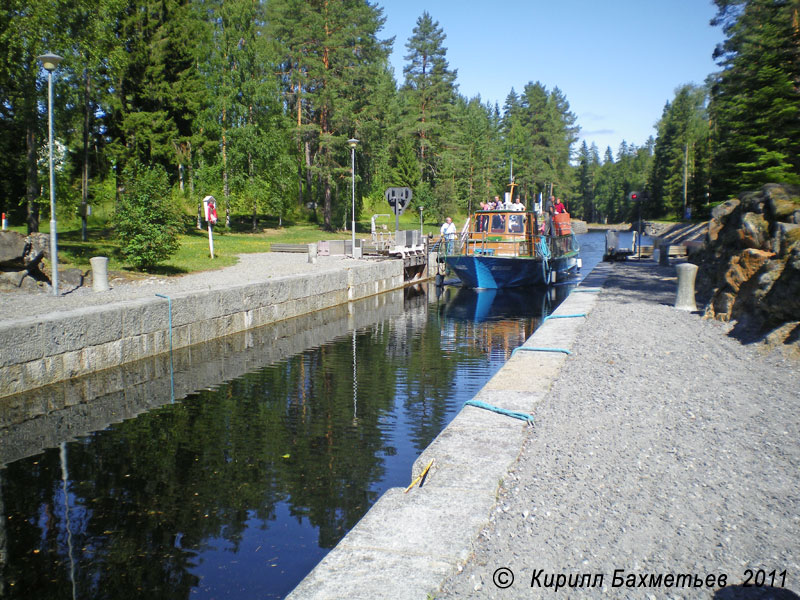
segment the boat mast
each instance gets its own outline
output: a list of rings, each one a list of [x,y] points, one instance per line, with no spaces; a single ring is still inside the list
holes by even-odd
[[[513,201],[514,189],[516,185],[514,182],[513,169],[513,154],[510,160],[510,181],[509,185],[510,189],[509,196],[509,202]]]

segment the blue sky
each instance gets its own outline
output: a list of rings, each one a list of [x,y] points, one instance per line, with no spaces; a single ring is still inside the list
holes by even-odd
[[[720,28],[708,25],[716,12],[711,0],[494,0],[377,0],[387,20],[380,38],[396,37],[391,60],[398,82],[402,82],[407,42],[419,17],[426,9],[444,31],[450,69],[457,69],[459,92],[469,97],[480,95],[483,101],[499,102],[500,108],[512,87],[519,93],[528,81],[540,81],[548,89],[561,88],[578,120],[581,138],[597,144],[601,156],[609,145],[615,156],[622,141],[641,146],[655,132],[654,126],[662,114],[665,103],[673,98],[675,89],[686,83],[703,83],[707,75],[719,69],[712,59],[713,48],[724,39]]]

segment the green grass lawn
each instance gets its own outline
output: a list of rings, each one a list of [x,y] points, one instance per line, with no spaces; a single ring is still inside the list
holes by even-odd
[[[175,275],[220,268],[236,263],[238,254],[268,252],[272,243],[309,243],[325,239],[349,239],[349,232],[327,232],[312,224],[297,224],[256,233],[234,232],[218,227],[213,231],[214,259],[210,259],[208,231],[192,229],[180,236],[180,247],[172,257],[152,269],[151,272],[164,275]],[[119,242],[108,229],[89,229],[86,242],[82,242],[79,228],[59,232],[59,262],[64,268],[75,267],[85,270],[89,268],[89,259],[94,256],[108,256],[110,271],[136,271],[119,252]]]
[[[300,244],[335,239],[351,239],[350,231],[325,231],[319,224],[300,222],[278,227],[277,222],[267,221],[267,226],[261,231],[254,233],[250,230],[250,220],[242,218],[234,220],[230,230],[218,226],[213,233],[215,259],[211,259],[209,253],[208,233],[206,229],[187,228],[180,238],[180,248],[171,258],[152,269],[152,273],[163,275],[177,275],[220,268],[236,264],[238,254],[268,252],[272,243]],[[109,271],[136,273],[135,269],[127,263],[119,251],[119,243],[112,229],[99,220],[91,219],[86,242],[81,240],[80,220],[59,220],[58,247],[59,264],[63,268],[78,268],[86,272],[90,267],[90,258],[97,256],[109,257]],[[400,225],[402,229],[419,229],[419,213],[401,214]],[[368,238],[370,234],[370,215],[356,223],[356,235],[360,238]],[[423,226],[425,234],[431,233],[438,235],[440,224],[427,223]],[[394,216],[390,218],[383,217],[377,222],[387,225],[390,232],[394,229]],[[26,227],[22,225],[10,228],[26,235]],[[40,231],[47,234],[49,230],[47,223],[43,222]]]

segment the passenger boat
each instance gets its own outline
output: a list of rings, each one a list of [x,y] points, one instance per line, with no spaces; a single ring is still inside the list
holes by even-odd
[[[460,236],[450,241],[442,241],[439,245],[439,261],[447,265],[466,287],[490,289],[534,285],[548,285],[579,267],[579,246],[571,230],[569,213],[554,214],[551,224],[546,223],[543,216],[528,210],[518,211],[506,209],[499,210],[478,211],[471,215]],[[513,197],[513,183],[508,197]]]

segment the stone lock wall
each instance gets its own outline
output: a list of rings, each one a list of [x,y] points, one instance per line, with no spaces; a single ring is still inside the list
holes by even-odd
[[[154,297],[85,308],[0,324],[0,398],[122,364],[150,357],[170,350],[168,300]],[[175,294],[172,298],[172,348],[181,348],[231,334],[403,287],[402,261],[388,260],[371,262],[330,272],[273,278],[256,284]]]

